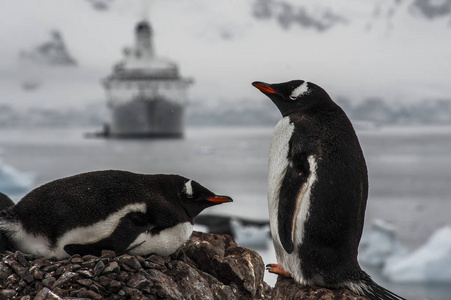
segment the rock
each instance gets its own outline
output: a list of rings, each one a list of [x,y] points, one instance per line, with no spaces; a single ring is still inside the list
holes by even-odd
[[[88,287],[92,285],[92,280],[88,279],[80,279],[76,281],[80,284],[80,285]]]
[[[107,258],[111,259],[115,257],[116,257],[116,253],[114,251],[108,250],[102,250],[101,255],[102,258]]]
[[[224,285],[229,285],[235,283],[242,298],[255,299],[265,298],[265,294],[270,290],[269,286],[263,281],[264,269],[264,265],[262,259],[255,251],[239,247],[229,235],[204,234],[195,232],[185,246],[172,255],[173,256],[194,266],[216,278]]]
[[[100,275],[104,270],[105,268],[105,264],[101,261],[99,261],[95,266],[93,272],[94,277],[96,277]]]
[[[2,295],[9,299],[17,295],[17,292],[13,289],[3,289],[1,292]]]
[[[298,299],[313,300],[319,299],[324,300],[370,300],[367,298],[362,296],[358,296],[348,290],[344,289],[332,289],[308,287],[303,287],[298,284],[291,278],[287,278],[279,276],[276,284],[272,291],[272,300]]]
[[[81,256],[77,254],[75,255],[74,255],[69,259],[70,263],[75,264],[80,264],[84,262],[84,260],[80,257]]]
[[[102,274],[117,273],[119,272],[120,268],[118,263],[114,261],[108,264],[103,271]]]
[[[34,299],[35,300],[52,300],[50,299],[59,300],[63,300],[63,299],[53,292],[47,288],[43,288],[36,296]]]
[[[53,285],[52,287],[54,290],[54,288],[65,284],[71,281],[71,280],[75,280],[80,276],[76,273],[72,272],[66,272],[59,277]]]
[[[0,262],[0,281],[3,282],[12,274],[13,270],[7,265],[4,262]]]
[[[76,272],[86,278],[92,278],[94,277],[91,271],[87,270],[79,270]]]
[[[17,262],[24,267],[28,267],[29,265],[28,261],[25,258],[24,254],[22,252],[18,251],[16,251],[14,255],[14,257]]]
[[[42,280],[44,277],[44,273],[39,270],[39,266],[35,265],[29,269],[29,273],[32,274],[33,278],[38,280]]]
[[[111,291],[113,293],[118,293],[120,290],[122,285],[119,281],[113,280],[111,280],[107,287],[107,289]]]
[[[135,273],[134,275],[133,273],[127,283],[127,286],[138,289],[138,290],[142,290],[149,287],[153,286],[153,283],[142,273]]]
[[[122,269],[124,269],[129,272],[137,271],[143,267],[141,265],[137,258],[129,255],[124,255],[119,258],[119,265],[120,265]]]
[[[264,267],[262,259],[255,251],[239,247],[231,236],[194,232],[186,244],[170,256],[149,255],[144,257],[125,254],[117,256],[114,252],[106,250],[102,252],[100,257],[89,255],[75,255],[67,259],[56,261],[33,257],[19,252],[0,253],[0,298],[31,299],[43,300],[54,299],[162,299],[308,299],[345,299],[364,300],[346,290],[332,290],[300,287],[290,278],[280,278],[273,290],[263,281]]]
[[[42,281],[43,285],[49,288],[53,287],[54,283],[55,285],[56,279],[54,277],[50,276],[51,277],[48,277],[43,280]]]
[[[81,298],[96,299],[102,299],[103,297],[99,294],[91,290],[81,290],[81,291],[77,293],[77,297]]]
[[[100,276],[99,279],[99,283],[103,286],[105,287],[106,286],[110,283],[112,279],[108,277],[104,276]]]

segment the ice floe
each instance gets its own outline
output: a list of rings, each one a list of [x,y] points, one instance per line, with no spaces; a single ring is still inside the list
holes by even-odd
[[[451,226],[445,226],[435,231],[427,242],[414,251],[408,252],[397,239],[394,226],[382,220],[375,220],[370,224],[369,228],[365,233],[362,238],[359,251],[359,262],[365,265],[380,268],[382,276],[389,281],[400,283],[438,283],[451,282]]]
[[[366,231],[361,240],[359,252],[359,261],[365,265],[381,267],[388,261],[395,260],[405,255],[407,252],[397,239],[394,226],[384,220],[376,219],[370,224],[370,228]]]
[[[428,241],[422,246],[411,253],[385,263],[381,273],[388,279],[395,282],[451,282],[451,226],[446,226],[435,231]]]
[[[269,224],[264,226],[259,226],[248,224],[246,224],[238,219],[234,218],[230,222],[231,228],[235,239],[238,244],[243,247],[247,247],[253,249],[263,249],[267,247],[267,242],[270,236],[270,229]]]
[[[23,172],[18,170],[12,166],[5,164],[0,158],[0,192],[1,192],[7,195],[12,195],[24,193],[30,190],[34,183],[35,175],[31,173],[27,172]]]

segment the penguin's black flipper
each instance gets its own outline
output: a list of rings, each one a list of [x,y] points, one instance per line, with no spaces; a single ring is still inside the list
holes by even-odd
[[[282,184],[280,191],[278,213],[278,229],[279,235],[282,245],[287,253],[292,253],[294,246],[294,240],[295,223],[305,191],[307,188],[307,181],[310,174],[310,169],[306,154],[304,153],[295,156],[298,157],[288,157],[289,162]]]
[[[123,217],[116,228],[111,235],[97,242],[88,244],[69,244],[64,246],[64,250],[70,255],[79,254],[83,256],[88,254],[100,256],[102,250],[111,250],[117,253],[121,253],[128,249],[131,243],[143,232],[151,230],[154,226],[148,223],[143,213],[139,212],[131,212]]]

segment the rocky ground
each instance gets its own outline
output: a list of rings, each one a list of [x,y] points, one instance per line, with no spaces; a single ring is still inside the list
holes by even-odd
[[[103,251],[101,257],[75,255],[65,260],[56,261],[33,257],[20,252],[0,254],[0,299],[33,299],[37,300],[52,299],[227,299],[331,299],[365,300],[346,290],[335,290],[308,288],[303,288],[295,284],[293,280],[288,278],[280,278],[273,290],[263,281],[264,267],[262,259],[255,251],[239,247],[230,236],[194,232],[189,241],[180,249],[169,257],[151,255],[144,257],[125,254],[117,256],[113,251]]]

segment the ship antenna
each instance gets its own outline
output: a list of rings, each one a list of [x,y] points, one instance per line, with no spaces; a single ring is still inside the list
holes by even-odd
[[[153,1],[151,0],[142,0],[142,19],[146,21],[149,21],[149,14],[151,5]]]

